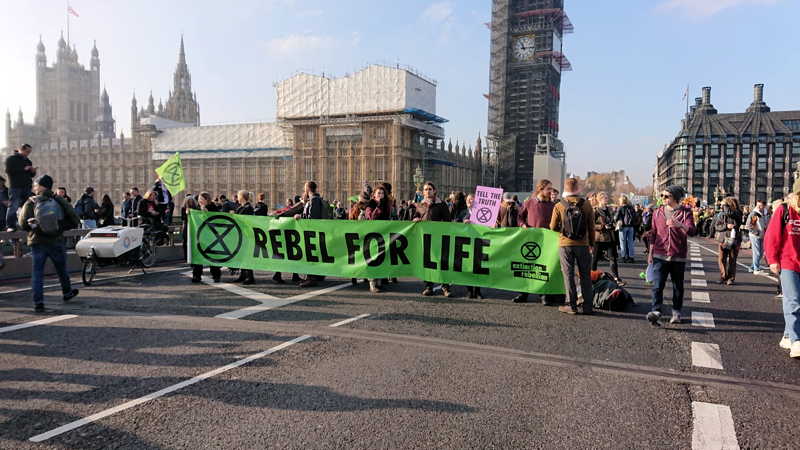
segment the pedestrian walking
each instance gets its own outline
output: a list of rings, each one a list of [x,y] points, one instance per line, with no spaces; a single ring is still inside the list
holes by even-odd
[[[31,248],[32,264],[32,276],[31,280],[34,309],[35,313],[44,313],[43,284],[45,266],[47,259],[51,260],[59,278],[64,302],[68,302],[78,294],[78,290],[72,288],[66,265],[66,254],[64,244],[63,231],[80,227],[80,222],[72,207],[63,199],[54,195],[52,190],[53,180],[49,175],[42,175],[33,186],[36,195],[29,198],[22,207],[18,218],[17,227],[28,232],[27,245]]]
[[[635,210],[626,195],[621,195],[619,205],[615,217],[616,226],[619,233],[620,247],[620,254],[623,262],[630,263],[635,263],[634,255],[636,216]]]
[[[661,192],[662,205],[654,210],[652,218],[652,228],[647,239],[650,243],[649,262],[652,266],[654,277],[652,288],[652,296],[651,311],[645,316],[654,326],[658,326],[661,315],[661,309],[663,302],[663,292],[668,276],[671,280],[673,287],[671,323],[680,323],[682,319],[681,314],[684,295],[684,279],[688,248],[688,236],[694,236],[696,230],[691,209],[679,203],[686,194],[681,186],[672,186]]]
[[[32,151],[32,147],[28,144],[24,144],[5,160],[5,170],[8,177],[9,189],[8,187],[9,203],[6,211],[5,222],[7,227],[7,231],[14,231],[18,225],[17,216],[17,211],[26,201],[31,195],[33,178],[35,177],[37,169],[33,165],[29,157]]]
[[[250,193],[241,189],[237,194],[237,202],[240,206],[235,210],[235,214],[244,215],[254,215],[254,209],[250,203]],[[239,282],[245,285],[250,285],[255,284],[254,273],[252,269],[240,269],[240,273],[238,278],[233,282]]]
[[[795,180],[794,193],[789,196],[788,201],[775,208],[765,236],[765,253],[771,272],[779,276],[782,290],[782,302],[785,325],[783,335],[779,343],[780,348],[790,350],[790,358],[800,358],[800,201],[800,182]]]
[[[610,266],[611,273],[618,285],[624,286],[625,284],[620,278],[618,267],[618,259],[617,246],[614,237],[614,232],[615,226],[614,219],[614,215],[608,203],[608,195],[604,192],[599,192],[596,197],[596,205],[594,209],[594,223],[595,241],[592,258],[592,270],[597,270],[599,261],[604,258],[608,258]]]
[[[208,212],[219,212],[219,208],[213,201],[210,193],[206,192],[202,192],[198,195],[197,204],[200,210]],[[190,203],[187,207],[186,203],[184,203],[185,208],[182,208],[182,232],[186,233],[188,229],[188,218],[189,212],[192,208]],[[202,281],[203,265],[192,265],[192,282],[198,282]],[[210,266],[210,272],[214,283],[219,283],[221,280],[221,268],[217,266]],[[188,239],[184,238],[184,243],[186,243]],[[183,237],[187,237],[185,233]]]
[[[80,199],[76,203],[74,207],[76,213],[79,218],[84,229],[93,229],[97,228],[97,223],[99,208],[100,208],[94,198],[94,188],[90,186],[85,189],[85,190]]]
[[[423,184],[423,198],[416,207],[414,222],[423,221],[450,222],[450,214],[449,209],[446,203],[437,197],[437,191],[435,185],[429,181]],[[433,282],[425,281],[425,287],[422,293],[425,297],[434,295]],[[443,282],[442,287],[442,292],[445,297],[452,297],[451,286]]]
[[[570,178],[565,181],[563,199],[555,205],[549,229],[562,233],[559,239],[559,247],[560,261],[569,304],[559,307],[559,311],[569,314],[578,314],[578,297],[575,279],[576,271],[579,278],[581,292],[583,297],[582,314],[593,314],[593,303],[592,282],[590,277],[591,259],[591,249],[594,245],[595,240],[594,227],[594,212],[588,201],[580,196],[578,180],[574,178]]]
[[[751,245],[752,255],[752,263],[749,271],[756,274],[762,274],[761,261],[764,255],[764,237],[766,233],[769,217],[764,200],[758,200],[754,208],[747,218],[746,223],[746,228],[748,232]]]
[[[538,181],[533,194],[524,202],[519,214],[519,223],[522,228],[540,228],[549,229],[552,216],[555,204],[552,200],[554,188],[550,180],[543,179]],[[552,296],[541,295],[541,299],[542,303],[548,306],[556,304],[560,299],[562,303],[564,302],[560,295],[558,299]],[[529,293],[519,293],[512,301],[516,303],[527,303],[529,298]]]
[[[733,197],[726,197],[722,203],[722,209],[714,219],[714,229],[716,233],[716,239],[719,244],[718,262],[720,274],[719,284],[734,285],[736,276],[736,262],[741,245],[742,239],[742,234],[741,230],[742,222],[742,214],[739,208],[738,201]]]

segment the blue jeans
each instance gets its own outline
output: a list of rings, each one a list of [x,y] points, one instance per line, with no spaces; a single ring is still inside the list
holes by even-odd
[[[751,268],[753,271],[760,270],[760,263],[764,255],[763,242],[763,238],[755,236],[752,234],[749,235],[752,248],[752,264]]]
[[[620,257],[625,258],[633,258],[634,254],[634,242],[635,236],[634,227],[623,227],[619,230],[620,246]]]
[[[17,229],[17,211],[31,195],[30,190],[23,188],[9,188],[9,197],[10,203],[6,212],[6,227]]]
[[[783,269],[780,275],[781,285],[783,292],[783,309],[785,324],[784,336],[788,337],[792,343],[800,340],[800,273],[794,271]]]
[[[663,293],[668,276],[671,278],[673,287],[673,294],[672,298],[673,310],[682,311],[684,292],[685,262],[666,261],[654,257],[652,264],[654,277],[652,289],[652,298],[651,311],[660,311],[663,303]]]
[[[58,275],[63,293],[68,293],[72,290],[70,279],[66,267],[66,255],[63,243],[56,244],[37,244],[31,246],[32,260],[32,280],[33,301],[35,305],[43,304],[43,283],[44,271],[47,258],[51,259]]]

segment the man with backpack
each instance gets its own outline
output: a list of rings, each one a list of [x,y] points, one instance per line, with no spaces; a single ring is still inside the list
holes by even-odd
[[[577,268],[583,300],[582,313],[587,315],[593,313],[592,303],[593,295],[591,275],[590,270],[592,262],[591,249],[595,244],[594,221],[594,213],[591,204],[579,195],[578,179],[570,178],[565,181],[563,199],[555,206],[550,223],[550,229],[561,233],[559,240],[560,261],[569,305],[559,307],[559,311],[569,314],[578,314],[575,274]]]
[[[18,219],[18,226],[28,232],[27,245],[31,248],[32,260],[32,276],[31,280],[35,313],[44,313],[43,290],[43,281],[45,264],[47,259],[51,259],[58,275],[62,289],[63,301],[67,302],[78,294],[78,290],[72,288],[69,276],[66,267],[66,255],[63,239],[63,231],[80,227],[80,221],[72,208],[63,198],[55,196],[52,191],[53,181],[48,175],[44,175],[37,179],[33,187],[36,195],[29,198],[24,204]]]
[[[97,213],[100,208],[94,198],[94,188],[90,186],[86,188],[84,193],[76,203],[74,209],[76,214],[81,221],[83,229],[92,229],[97,228]]]

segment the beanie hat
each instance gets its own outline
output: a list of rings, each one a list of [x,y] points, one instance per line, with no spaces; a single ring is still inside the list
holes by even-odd
[[[36,179],[36,184],[40,186],[44,187],[49,190],[52,189],[53,184],[53,180],[50,176],[45,174]]]
[[[685,195],[685,190],[680,186],[674,185],[666,188],[666,191],[670,193],[675,201],[679,202],[683,199]]]

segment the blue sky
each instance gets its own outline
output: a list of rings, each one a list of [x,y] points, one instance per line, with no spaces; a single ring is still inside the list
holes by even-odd
[[[373,62],[408,64],[439,81],[437,112],[450,120],[445,131],[452,139],[474,143],[478,133],[485,135],[489,64],[489,30],[483,25],[490,20],[490,1],[353,0],[325,1],[276,0],[219,2],[170,0],[109,1],[71,0],[71,5],[81,16],[71,20],[71,40],[77,44],[81,62],[87,65],[93,38],[100,52],[102,82],[108,89],[119,128],[128,134],[130,101],[134,89],[141,105],[151,90],[156,99],[167,96],[176,62],[180,34],[185,35],[187,59],[200,104],[202,124],[273,120],[275,112],[274,82],[301,70],[341,75]],[[775,110],[798,109],[798,56],[800,1],[789,0],[566,0],[566,10],[577,30],[565,38],[565,51],[575,70],[563,76],[560,129],[567,150],[568,170],[582,175],[588,170],[626,169],[638,185],[649,183],[657,152],[676,134],[685,105],[681,95],[688,82],[692,99],[699,94],[701,86],[712,85],[712,101],[720,112],[741,112],[751,101],[753,83],[765,83],[766,102]],[[61,28],[65,28],[65,2],[40,0],[6,3],[0,22],[0,57],[4,63],[0,79],[0,108],[11,110],[13,119],[20,106],[28,122],[35,113],[34,72],[35,46],[41,33],[51,62]]]

